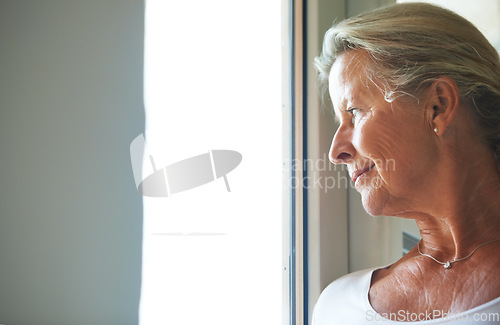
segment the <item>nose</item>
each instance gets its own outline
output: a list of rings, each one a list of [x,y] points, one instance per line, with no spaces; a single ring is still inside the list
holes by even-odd
[[[351,131],[344,126],[345,125],[340,125],[333,138],[329,154],[330,161],[334,164],[347,164],[354,156],[356,152],[351,140]]]

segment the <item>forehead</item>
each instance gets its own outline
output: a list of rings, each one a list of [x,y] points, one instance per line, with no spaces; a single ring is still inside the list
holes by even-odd
[[[371,88],[373,84],[367,80],[367,70],[371,62],[367,53],[363,51],[351,50],[343,53],[338,57],[332,66],[329,77],[329,91],[336,115],[338,115],[339,111],[345,109],[350,105],[364,97],[372,94]]]

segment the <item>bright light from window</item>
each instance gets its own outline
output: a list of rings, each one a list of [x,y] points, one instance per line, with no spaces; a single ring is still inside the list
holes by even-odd
[[[280,324],[282,296],[281,266],[282,200],[281,159],[282,155],[281,64],[281,14],[280,1],[257,0],[251,1],[215,0],[176,1],[146,0],[145,70],[146,147],[144,159],[143,178],[163,168],[193,157],[204,155],[205,163],[186,164],[196,176],[202,168],[221,168],[215,156],[215,150],[232,150],[242,155],[241,163],[226,175],[230,193],[223,177],[165,197],[144,197],[143,279],[140,312],[140,324],[218,324]],[[167,184],[173,185],[167,170]]]

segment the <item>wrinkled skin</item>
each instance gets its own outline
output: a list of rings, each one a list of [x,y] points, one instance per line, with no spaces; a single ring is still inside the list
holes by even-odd
[[[368,213],[415,219],[422,235],[420,250],[442,261],[465,257],[481,244],[500,238],[500,177],[493,154],[482,144],[478,130],[461,100],[458,89],[453,80],[444,76],[438,79],[419,97],[401,96],[390,102],[384,97],[382,84],[376,80],[369,80],[365,71],[371,64],[367,53],[357,50],[351,50],[340,55],[333,65],[329,79],[330,93],[339,125],[330,150],[330,158],[333,163],[346,165]],[[372,306],[379,313],[397,312],[401,310],[413,313],[437,310],[456,313],[473,308],[500,296],[500,266],[500,239],[478,249],[470,258],[456,263],[448,270],[429,258],[419,254],[416,248],[392,265],[374,273],[369,295]]]

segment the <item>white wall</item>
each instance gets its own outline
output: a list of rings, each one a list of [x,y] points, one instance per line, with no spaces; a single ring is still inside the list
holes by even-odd
[[[31,1],[27,0],[6,0],[0,2],[0,293],[0,324],[44,325],[109,324],[137,324],[141,263],[142,209],[141,198],[136,191],[129,158],[129,145],[133,138],[143,132],[144,116],[142,97],[143,27],[144,3],[140,0]]]

